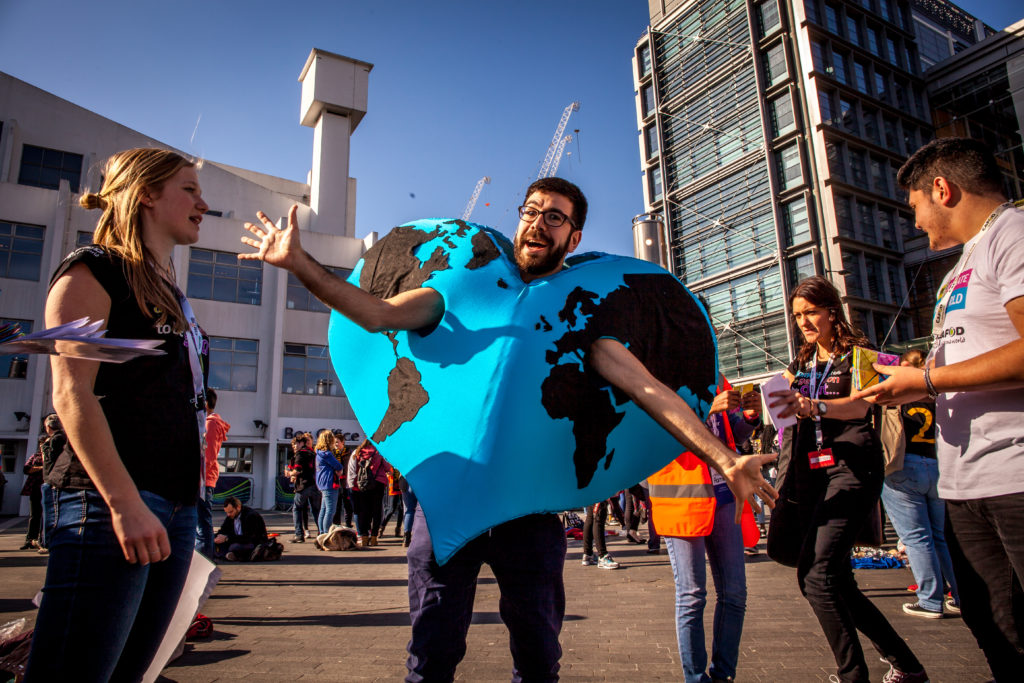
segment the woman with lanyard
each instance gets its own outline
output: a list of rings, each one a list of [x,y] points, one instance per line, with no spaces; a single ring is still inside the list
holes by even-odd
[[[782,416],[797,415],[799,422],[785,430],[779,464],[779,502],[793,514],[773,514],[769,534],[769,555],[773,545],[792,544],[799,585],[819,621],[835,657],[840,681],[868,681],[870,675],[856,631],[864,633],[891,667],[883,681],[923,683],[928,679],[922,665],[881,613],[856,586],[849,555],[860,531],[880,497],[884,472],[881,446],[874,431],[868,402],[851,399],[851,362],[853,345],[867,346],[867,340],[847,322],[838,290],[822,276],[802,280],[792,293],[791,309],[804,341],[794,361],[784,373],[791,383],[791,390],[774,392],[768,397],[772,407],[785,406]]]
[[[189,304],[176,285],[171,255],[175,246],[196,243],[207,204],[202,200],[196,165],[176,153],[157,149],[133,149],[113,155],[104,167],[102,191],[81,196],[82,207],[103,210],[91,245],[74,251],[58,267],[52,278],[44,316],[48,328],[83,317],[104,321],[110,337],[162,340],[163,355],[142,357],[119,364],[52,356],[53,402],[69,441],[44,473],[44,533],[50,556],[26,674],[27,681],[75,681],[140,680],[156,654],[180,597],[192,557],[196,525],[196,501],[201,488],[205,344]]]

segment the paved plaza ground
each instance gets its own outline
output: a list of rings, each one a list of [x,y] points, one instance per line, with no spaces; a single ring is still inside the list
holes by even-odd
[[[290,514],[268,513],[267,524],[285,540],[286,552],[278,563],[222,564],[223,577],[202,612],[212,618],[216,627],[212,639],[187,643],[185,653],[164,670],[161,681],[198,682],[244,680],[249,683],[298,680],[351,681],[402,679],[409,628],[404,551],[398,538],[385,537],[379,547],[353,552],[319,553],[312,544],[289,544]],[[562,634],[562,679],[568,681],[649,681],[682,679],[674,628],[674,589],[667,555],[646,555],[646,547],[631,545],[618,538],[609,538],[609,550],[623,567],[613,571],[580,566],[581,542],[571,540],[565,566],[567,613]],[[763,553],[747,559],[748,603],[736,681],[822,681],[835,671],[834,661],[813,614],[796,587],[795,571],[775,564],[765,557]],[[924,662],[934,683],[988,681],[986,662],[959,618],[927,620],[904,615],[901,604],[914,599],[904,588],[914,581],[909,569],[857,570],[857,581]],[[476,607],[466,655],[456,678],[465,681],[508,681],[512,672],[506,632],[497,613],[497,585],[486,567],[479,578]],[[24,538],[25,518],[0,523],[0,623],[35,614],[30,600],[42,584],[47,557],[18,549]],[[880,681],[886,669],[867,644],[872,680]],[[711,604],[704,615],[710,639]]]

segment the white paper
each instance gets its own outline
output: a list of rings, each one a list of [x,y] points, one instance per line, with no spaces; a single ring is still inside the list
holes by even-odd
[[[772,398],[771,393],[779,391],[786,391],[790,389],[790,383],[783,373],[779,373],[764,383],[761,388],[763,397],[769,416],[780,435],[785,427],[793,425],[797,423],[797,419],[795,415],[785,418],[780,417],[780,413],[785,409],[785,405],[781,405],[774,408],[770,407],[771,403],[776,402],[778,398]]]
[[[194,551],[188,574],[176,610],[159,649],[143,678],[143,683],[153,683],[168,663],[174,651],[184,638],[199,609],[212,592],[221,575],[221,570],[212,562],[198,552]]]

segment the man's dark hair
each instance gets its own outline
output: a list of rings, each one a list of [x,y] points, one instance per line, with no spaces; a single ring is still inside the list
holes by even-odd
[[[62,424],[56,412],[47,415],[44,419],[44,426],[46,426],[53,430],[58,431],[62,430]]]
[[[570,217],[575,225],[576,229],[582,229],[586,220],[588,208],[587,200],[578,186],[566,180],[556,177],[549,177],[536,180],[526,190],[524,201],[528,199],[533,193],[538,191],[563,195],[573,204],[573,216]]]
[[[216,406],[217,400],[217,394],[213,388],[207,388],[205,392],[207,408],[210,410],[214,410]]]
[[[979,195],[995,193],[1005,197],[1002,175],[992,152],[983,142],[968,138],[938,138],[921,147],[903,164],[897,175],[897,182],[903,189],[928,192],[935,177],[944,177],[962,190],[971,194]]]
[[[234,508],[241,508],[242,504],[238,498],[233,496],[228,496],[224,501],[224,507],[230,506]]]

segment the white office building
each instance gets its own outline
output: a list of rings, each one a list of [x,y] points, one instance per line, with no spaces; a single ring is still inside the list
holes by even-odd
[[[273,217],[284,217],[292,204],[298,202],[304,247],[325,265],[346,275],[377,236],[355,237],[355,179],[349,177],[349,138],[366,112],[370,64],[314,48],[301,72],[300,124],[315,128],[311,170],[307,184],[205,160],[199,176],[209,208],[197,244],[175,248],[174,258],[177,280],[211,339],[210,383],[220,395],[217,411],[232,427],[221,454],[222,478],[259,508],[272,508],[280,491],[278,479],[293,431],[342,430],[351,446],[364,437],[328,359],[326,344],[329,315],[325,307],[284,271],[254,261],[237,261],[244,222],[261,210]],[[18,321],[26,331],[41,330],[49,276],[65,255],[90,239],[100,213],[79,208],[80,193],[99,188],[103,163],[113,153],[128,148],[167,145],[6,74],[0,72],[0,321]],[[0,464],[8,481],[0,514],[26,514],[27,498],[20,497],[23,461],[35,448],[43,417],[51,410],[52,381],[46,356],[0,354]]]

